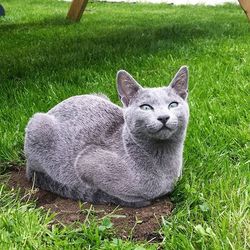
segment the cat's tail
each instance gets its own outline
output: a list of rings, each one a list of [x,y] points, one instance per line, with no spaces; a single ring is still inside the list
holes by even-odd
[[[45,161],[48,162],[48,160],[53,160],[53,156],[57,146],[58,146],[59,136],[59,132],[57,120],[54,116],[43,113],[36,113],[30,120],[26,128],[25,133],[24,151],[28,162],[36,162],[41,164]]]

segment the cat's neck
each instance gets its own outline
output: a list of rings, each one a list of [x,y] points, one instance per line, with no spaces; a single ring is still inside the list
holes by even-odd
[[[130,157],[136,162],[141,165],[140,161],[147,162],[163,162],[171,156],[176,155],[182,155],[184,137],[177,140],[170,140],[172,139],[162,141],[153,139],[138,135],[139,136],[135,136],[131,133],[126,125],[124,125],[122,133],[123,135],[123,143],[125,150],[129,157]]]

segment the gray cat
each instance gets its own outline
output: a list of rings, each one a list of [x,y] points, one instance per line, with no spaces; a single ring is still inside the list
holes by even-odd
[[[182,166],[183,147],[189,116],[189,109],[187,101],[188,89],[188,67],[182,66],[168,87],[152,88],[142,88],[126,71],[120,70],[117,75],[117,87],[119,95],[124,107],[122,108],[110,102],[106,96],[100,95],[84,95],[71,97],[58,104],[47,113],[37,113],[30,120],[26,128],[25,145],[25,152],[27,159],[27,178],[33,180],[38,187],[68,198],[96,203],[113,203],[124,206],[139,207],[149,205],[153,199],[171,192],[178,178],[181,174]]]

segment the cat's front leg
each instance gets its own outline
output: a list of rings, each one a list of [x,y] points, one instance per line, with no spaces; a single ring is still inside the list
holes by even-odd
[[[143,206],[151,204],[149,201],[141,196],[139,190],[139,182],[136,175],[131,168],[124,163],[124,160],[115,153],[108,150],[104,148],[99,148],[94,145],[90,145],[78,155],[75,164],[76,173],[82,182],[91,185],[98,190],[101,190],[106,193],[111,197],[114,197],[133,206]],[[119,203],[110,198],[106,198],[112,202]]]

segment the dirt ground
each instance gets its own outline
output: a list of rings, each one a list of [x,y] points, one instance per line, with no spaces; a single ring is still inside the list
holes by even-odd
[[[11,171],[9,180],[8,181],[8,187],[16,189],[20,188],[22,193],[30,193],[32,199],[36,200],[37,207],[41,207],[52,212],[56,212],[55,220],[64,224],[69,224],[78,221],[82,222],[85,220],[87,213],[82,211],[87,211],[91,208],[98,219],[102,218],[107,215],[110,216],[111,220],[114,225],[114,229],[118,237],[125,239],[131,237],[135,240],[144,240],[152,242],[161,241],[161,236],[158,232],[161,221],[161,217],[170,215],[173,206],[168,197],[165,197],[157,200],[150,206],[142,208],[123,208],[112,205],[92,205],[88,203],[83,203],[81,207],[79,202],[66,199],[52,193],[35,188],[32,189],[32,183],[28,182],[25,176],[25,169],[23,168],[15,168]]]

